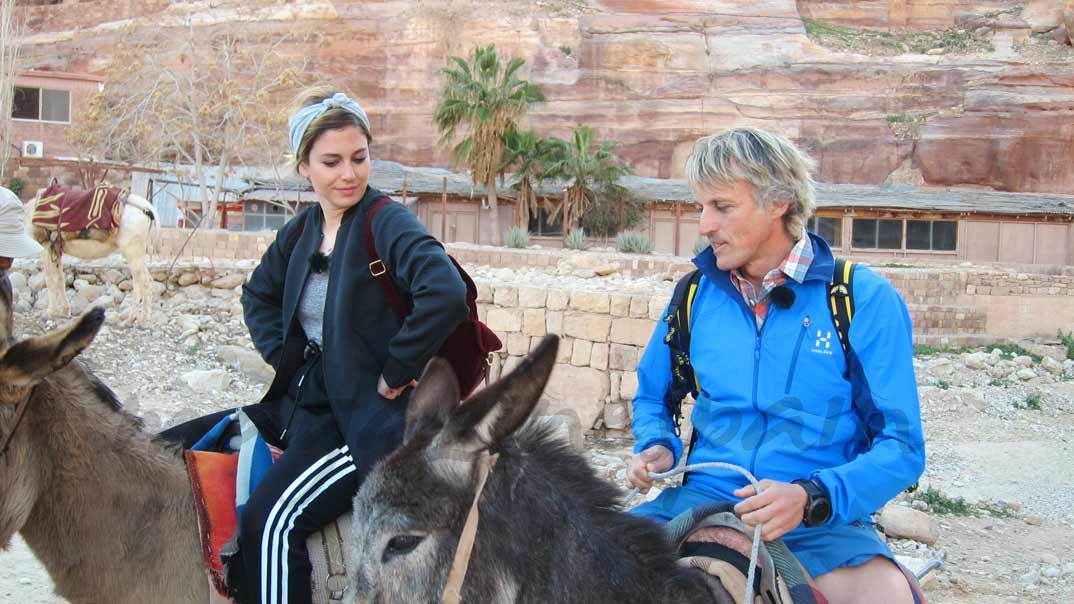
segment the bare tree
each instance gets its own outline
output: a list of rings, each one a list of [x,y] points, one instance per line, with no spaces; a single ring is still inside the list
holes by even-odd
[[[15,17],[15,0],[0,0],[0,181],[2,181],[12,150],[17,148],[12,140],[12,105],[19,48],[20,29]]]
[[[255,159],[265,161],[267,151],[281,145],[269,144],[271,131],[283,143],[282,115],[273,110],[275,96],[300,84],[305,72],[305,56],[288,57],[280,52],[280,47],[293,40],[287,35],[237,39],[229,30],[202,31],[188,21],[184,38],[177,44],[169,44],[176,34],[174,30],[139,35],[150,36],[142,39],[129,39],[116,51],[103,91],[95,96],[70,140],[87,155],[120,161],[146,163],[167,161],[193,166],[192,180],[197,184],[204,224],[213,224],[229,167]]]

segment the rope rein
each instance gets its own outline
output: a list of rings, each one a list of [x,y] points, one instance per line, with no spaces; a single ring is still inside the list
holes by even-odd
[[[762,490],[756,477],[743,467],[732,464],[720,462],[708,462],[681,466],[662,473],[650,472],[649,477],[655,480],[665,480],[690,471],[704,469],[725,469],[735,471],[743,475],[755,487],[755,494],[760,494]],[[754,600],[753,590],[756,573],[756,562],[759,556],[761,541],[762,524],[757,524],[754,528],[746,585],[744,604],[753,604]],[[626,497],[623,502],[624,507],[631,503],[641,490],[635,487]]]

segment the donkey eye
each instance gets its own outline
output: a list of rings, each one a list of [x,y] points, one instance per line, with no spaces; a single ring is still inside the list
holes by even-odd
[[[409,554],[425,539],[425,535],[405,534],[396,536],[390,539],[384,551],[382,562],[387,562],[392,558]]]

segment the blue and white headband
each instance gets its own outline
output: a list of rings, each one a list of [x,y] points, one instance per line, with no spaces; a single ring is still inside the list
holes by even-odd
[[[369,120],[366,113],[358,103],[343,93],[337,93],[332,96],[316,103],[303,107],[290,118],[289,125],[289,136],[293,152],[297,157],[302,139],[310,124],[317,118],[332,108],[340,108],[356,116],[365,129],[367,133],[371,134]]]

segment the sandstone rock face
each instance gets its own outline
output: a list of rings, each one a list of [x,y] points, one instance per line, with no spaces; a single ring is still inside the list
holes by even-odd
[[[1074,107],[1074,50],[1056,45],[1046,57],[1024,54],[1021,39],[1067,20],[1066,31],[1074,31],[1074,4],[1069,1],[932,0],[927,2],[861,0],[677,0],[656,3],[639,0],[591,0],[587,3],[454,0],[415,2],[277,2],[262,0],[191,3],[143,0],[129,3],[83,2],[72,12],[65,4],[17,7],[29,30],[21,52],[26,68],[105,74],[117,43],[139,44],[139,33],[174,30],[175,43],[186,34],[188,18],[198,32],[230,32],[240,43],[268,48],[274,38],[287,34],[292,41],[270,51],[286,56],[308,58],[308,69],[356,92],[372,118],[378,156],[413,165],[450,165],[449,151],[437,147],[432,119],[446,59],[479,44],[495,44],[502,54],[526,58],[527,77],[541,86],[548,100],[533,111],[525,124],[545,135],[568,136],[575,124],[591,124],[601,137],[622,141],[620,151],[637,175],[676,178],[695,138],[732,125],[760,126],[784,134],[802,144],[819,161],[819,181],[874,184],[919,177],[927,185],[972,185],[1007,190],[1068,193],[1074,189],[1074,145],[1069,116]],[[956,19],[998,13],[993,52],[909,54],[884,57],[831,50],[818,45],[807,34],[802,16],[846,25],[918,30],[954,27]],[[910,132],[893,127],[909,116],[916,120]],[[270,109],[285,105],[295,91],[286,91]],[[265,156],[277,157],[281,149],[264,149]],[[1023,17],[1011,10],[1027,4]]]

